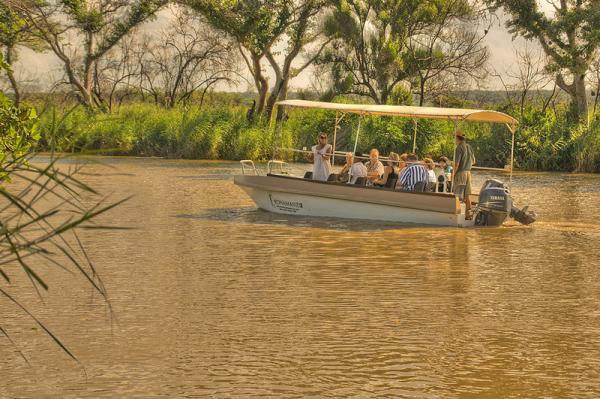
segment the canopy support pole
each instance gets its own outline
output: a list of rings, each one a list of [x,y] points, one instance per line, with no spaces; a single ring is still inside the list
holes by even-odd
[[[416,146],[417,128],[417,120],[415,119],[413,119],[414,123],[414,127],[413,142],[412,153],[416,153]]]
[[[509,190],[512,190],[512,180],[513,176],[514,160],[515,140],[515,134],[516,128],[512,125],[507,125],[512,134],[511,149],[510,167],[509,182]]]
[[[276,121],[277,131],[277,137],[274,138],[274,148],[273,153],[272,160],[276,160],[276,155],[280,146],[282,149],[283,145],[282,128],[284,122],[283,122],[285,118],[281,118],[281,120]],[[283,110],[285,110],[285,106],[281,105],[278,105],[278,107],[283,107]],[[277,111],[279,110],[278,108]]]
[[[454,125],[453,142],[454,149],[453,151],[452,164],[452,168],[451,181],[453,185],[455,173],[456,168],[455,161],[457,145],[456,144],[456,134],[458,130],[458,124],[457,120],[453,120]]]
[[[337,133],[338,128],[340,120],[339,115],[339,111],[336,111],[335,122],[334,130],[333,143],[332,153],[335,154],[336,147]],[[332,166],[334,166],[335,160],[333,155],[330,160]]]
[[[355,154],[357,150],[357,145],[360,132],[361,127],[362,115],[359,118],[358,126],[357,130],[356,135],[353,152],[353,154]]]

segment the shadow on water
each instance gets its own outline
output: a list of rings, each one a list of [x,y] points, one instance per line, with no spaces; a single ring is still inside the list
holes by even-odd
[[[220,208],[208,209],[201,213],[193,214],[183,214],[177,215],[174,217],[182,218],[252,224],[293,227],[324,229],[343,231],[375,231],[421,229],[443,229],[452,230],[457,229],[452,227],[428,226],[414,224],[366,220],[358,219],[345,219],[321,217],[276,214],[252,207],[240,207],[238,208]]]
[[[194,180],[216,180],[220,181],[227,180],[233,180],[233,176],[230,174],[208,174],[206,175],[199,175],[181,176],[177,176],[175,177],[179,179]]]

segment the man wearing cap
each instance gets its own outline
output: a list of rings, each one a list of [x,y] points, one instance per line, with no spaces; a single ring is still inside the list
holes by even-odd
[[[472,219],[470,198],[471,190],[471,168],[474,163],[475,165],[475,158],[470,145],[466,143],[465,135],[460,129],[456,133],[456,149],[454,161],[454,170],[452,188],[453,193],[457,195],[461,201],[465,201],[465,209],[466,219]]]

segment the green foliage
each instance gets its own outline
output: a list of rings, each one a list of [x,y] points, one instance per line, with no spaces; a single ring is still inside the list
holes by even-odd
[[[18,109],[0,90],[0,183],[5,180],[9,179],[8,165],[17,162],[21,162],[40,138],[37,122],[37,117],[35,109],[22,107]]]
[[[77,361],[76,357],[58,337],[27,308],[27,299],[22,299],[7,288],[14,284],[13,278],[21,272],[31,282],[32,288],[41,299],[41,291],[49,291],[49,286],[42,273],[49,267],[54,267],[82,277],[107,301],[107,296],[105,288],[76,231],[82,228],[107,229],[102,226],[94,225],[95,218],[123,202],[106,204],[102,195],[75,177],[80,167],[71,168],[67,171],[57,165],[58,159],[52,158],[43,166],[28,161],[39,138],[37,116],[34,109],[18,107],[0,91],[0,199],[0,296],[19,311],[24,313],[69,356]],[[15,344],[6,328],[0,323],[0,336],[6,337],[10,343]],[[0,69],[9,70],[8,66],[0,54]],[[22,185],[9,184],[18,180]],[[16,348],[23,358],[27,362],[25,355]]]
[[[428,49],[415,48],[415,43],[422,42],[424,37],[433,36],[439,37],[442,31],[457,21],[468,21],[472,16],[472,10],[468,1],[444,0],[372,0],[364,1],[330,0],[333,11],[324,22],[324,31],[333,42],[317,61],[320,64],[327,65],[330,69],[335,94],[354,94],[371,98],[375,103],[386,104],[393,100],[395,88],[402,82],[408,82],[417,79],[421,69],[445,69],[453,65],[446,60],[446,55],[441,47],[436,46],[430,55]],[[452,57],[457,59],[458,55],[454,49]]]
[[[292,2],[285,0],[223,0],[219,1],[211,0],[180,0],[180,3],[184,4],[205,16],[214,27],[232,36],[243,46],[255,54],[263,54],[285,30],[294,11]]]
[[[220,106],[165,109],[148,104],[124,104],[119,111],[110,115],[89,112],[80,107],[65,116],[57,128],[53,128],[53,118],[51,112],[42,116],[43,145],[50,147],[53,136],[56,150],[67,151],[196,159],[263,160],[270,158],[275,144],[283,148],[300,148],[314,145],[318,134],[325,131],[332,142],[333,137],[335,113],[330,111],[290,109],[281,133],[265,124],[250,124],[245,119],[246,108],[238,105]],[[518,168],[531,170],[600,171],[600,123],[598,119],[588,128],[570,120],[568,105],[552,109],[526,108],[516,135],[515,161]],[[386,117],[366,117],[362,119],[358,150],[365,152],[374,147],[380,149],[384,155],[392,151],[399,153],[411,152],[413,147],[414,120]],[[466,134],[477,155],[478,165],[500,167],[509,164],[511,135],[504,125],[493,125],[481,123],[464,123],[459,126]],[[454,124],[446,121],[430,120],[418,120],[416,148],[419,155],[436,158],[444,155],[451,158],[454,150]],[[359,119],[357,115],[346,114],[340,124],[337,133],[337,151],[352,151]],[[498,110],[515,115],[519,113],[518,109],[503,108]],[[297,154],[284,153],[286,159],[297,160],[301,158]]]

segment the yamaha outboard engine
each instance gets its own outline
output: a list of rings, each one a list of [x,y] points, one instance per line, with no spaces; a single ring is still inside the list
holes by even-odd
[[[521,209],[514,207],[512,197],[508,189],[504,183],[498,180],[490,179],[484,183],[479,196],[479,201],[476,211],[475,224],[479,226],[500,226],[506,219],[509,216],[521,223],[527,225],[533,223],[536,219],[536,215],[533,211],[528,211],[528,207]]]
[[[475,220],[475,224],[479,226],[498,226],[502,224],[510,214],[512,207],[512,199],[508,189],[502,181],[491,179],[486,181],[483,185],[479,195],[479,200],[477,208],[477,214]]]

